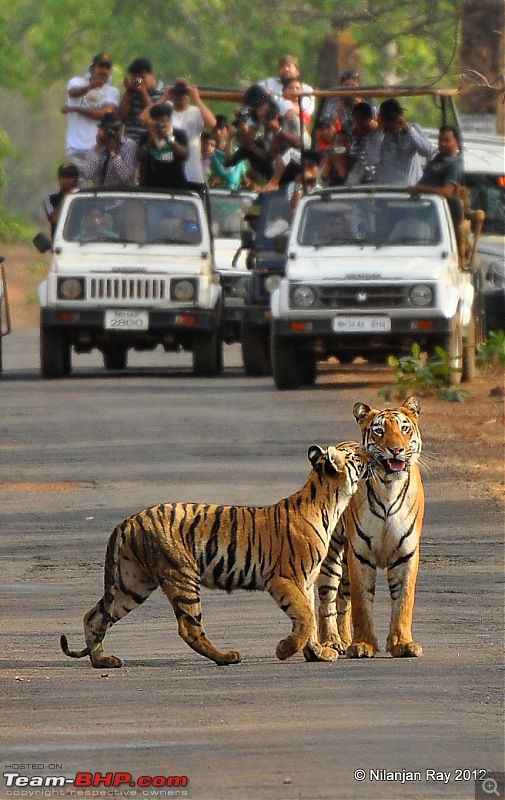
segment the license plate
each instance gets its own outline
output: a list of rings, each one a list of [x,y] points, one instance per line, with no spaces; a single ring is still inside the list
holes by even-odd
[[[149,327],[149,315],[147,311],[132,310],[126,309],[107,309],[105,312],[105,329],[123,331],[136,331],[147,330]]]
[[[332,321],[332,328],[334,332],[338,332],[375,333],[389,332],[391,329],[391,322],[390,318],[382,316],[339,316]]]

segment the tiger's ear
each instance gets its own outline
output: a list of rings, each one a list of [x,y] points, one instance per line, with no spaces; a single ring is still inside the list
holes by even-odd
[[[359,425],[367,415],[372,411],[371,407],[363,403],[356,403],[353,407],[353,414]]]
[[[345,457],[343,453],[334,446],[329,446],[327,450],[326,456],[325,467],[325,471],[329,473],[337,473],[343,470],[345,466]]]
[[[421,410],[421,405],[419,399],[415,396],[410,396],[403,402],[402,407],[407,409],[416,416],[418,416]]]
[[[321,455],[325,454],[325,450],[318,445],[311,445],[308,449],[308,458],[313,468],[315,469],[318,461]]]

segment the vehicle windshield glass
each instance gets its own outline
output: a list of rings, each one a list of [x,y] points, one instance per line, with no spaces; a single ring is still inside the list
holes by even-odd
[[[63,236],[67,241],[85,244],[95,242],[131,242],[140,244],[171,243],[197,245],[202,242],[202,234],[197,207],[191,199],[176,199],[156,197],[150,198],[137,197],[121,198],[104,195],[75,197],[72,203],[65,221]]]
[[[251,204],[251,197],[238,195],[218,195],[210,192],[211,218],[211,225],[213,234],[215,238],[220,238],[236,240],[240,240],[240,233],[247,228],[247,224],[244,220],[244,216]]]
[[[265,250],[274,249],[274,245],[275,237],[287,231],[289,227],[290,207],[289,198],[286,192],[282,191],[265,193],[259,223],[262,226],[256,228],[256,245],[257,249]]]
[[[472,209],[481,209],[486,213],[482,231],[483,234],[505,235],[505,175],[478,173],[465,173],[465,183],[470,192],[470,204]]]
[[[440,228],[436,206],[429,198],[372,197],[346,198],[325,198],[309,202],[305,207],[298,231],[298,243],[307,246],[320,247],[353,245],[364,246],[410,246],[433,245],[440,243]]]

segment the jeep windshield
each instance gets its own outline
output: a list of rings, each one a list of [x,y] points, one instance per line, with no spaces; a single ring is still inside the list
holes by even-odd
[[[427,246],[439,244],[441,240],[440,225],[435,204],[430,198],[390,197],[368,196],[370,197],[316,199],[306,204],[298,229],[297,243],[301,245],[317,248],[345,246],[362,246],[386,247],[407,246]]]
[[[177,199],[157,197],[148,198],[144,197],[122,198],[100,195],[89,196],[76,197],[72,201],[67,214],[62,235],[66,241],[84,245],[94,243],[136,243],[140,245],[162,244],[199,245],[202,241],[202,233],[197,207],[190,199]]]
[[[212,233],[215,238],[219,238],[235,240],[240,240],[241,231],[247,229],[247,224],[244,219],[244,215],[251,205],[253,195],[244,195],[214,192],[210,189],[211,223]]]

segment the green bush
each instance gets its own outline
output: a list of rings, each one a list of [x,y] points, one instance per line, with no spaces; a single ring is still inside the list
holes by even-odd
[[[485,371],[494,371],[505,368],[505,331],[501,330],[496,332],[491,332],[484,343],[480,344],[477,349],[476,358],[476,363],[479,368]]]
[[[448,385],[448,378],[452,368],[448,354],[442,347],[436,347],[434,355],[428,357],[421,349],[420,344],[414,343],[411,350],[411,354],[399,358],[389,355],[388,362],[394,371],[396,383],[381,388],[379,394],[387,400],[394,398],[401,400],[411,395],[428,396],[437,396],[444,400],[455,402],[462,402],[469,396],[469,392],[458,387]]]
[[[36,232],[36,228],[29,222],[18,214],[8,211],[5,206],[0,204],[0,243],[12,244],[17,243],[22,243],[27,244],[31,242]]]

